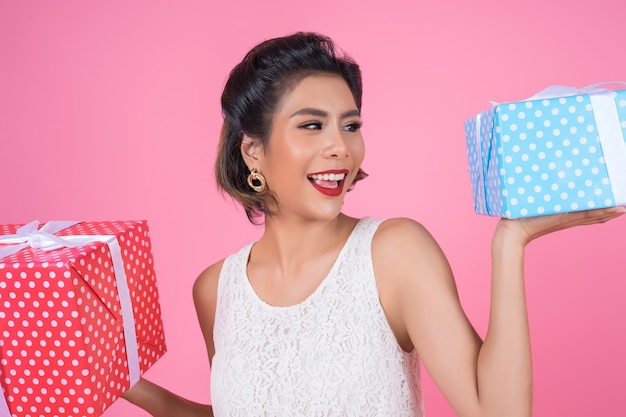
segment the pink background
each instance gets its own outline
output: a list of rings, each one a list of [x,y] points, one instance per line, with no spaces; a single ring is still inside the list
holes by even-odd
[[[179,1],[1,1],[0,6],[0,172],[1,184],[0,223],[58,219],[106,220],[119,219],[147,219],[150,225],[169,351],[146,377],[196,401],[209,401],[209,367],[191,299],[191,284],[202,269],[259,236],[262,229],[248,224],[242,210],[216,192],[212,172],[220,121],[219,96],[229,70],[259,41],[303,29],[329,34],[362,65],[364,80],[364,132],[368,152],[364,166],[371,176],[346,198],[345,211],[353,216],[408,216],[423,222],[439,240],[453,265],[465,311],[483,336],[488,313],[490,239],[496,220],[473,214],[462,121],[489,106],[489,102],[523,99],[551,84],[582,86],[605,80],[624,80],[624,4],[622,0],[464,1],[394,1],[380,2],[317,0],[312,2],[233,0],[221,2]],[[536,241],[528,248],[527,281],[535,371],[535,416],[616,415],[623,412],[626,383],[625,244],[626,218],[608,224],[568,231]],[[427,414],[431,416],[454,415],[426,374],[424,382]],[[147,415],[121,400],[105,413],[106,417]]]

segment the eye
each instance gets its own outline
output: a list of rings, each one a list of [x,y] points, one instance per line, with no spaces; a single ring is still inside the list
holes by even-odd
[[[356,132],[360,130],[362,126],[362,123],[358,122],[354,122],[349,124],[344,127],[344,130],[350,132]]]
[[[322,128],[322,123],[320,122],[308,122],[298,126],[298,128],[310,130],[321,130]]]

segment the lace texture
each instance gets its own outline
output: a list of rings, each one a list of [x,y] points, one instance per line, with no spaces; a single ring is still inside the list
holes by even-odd
[[[212,362],[211,393],[215,417],[238,416],[369,416],[423,417],[419,361],[417,352],[406,353],[398,345],[380,304],[372,266],[371,240],[381,220],[364,218],[356,226],[340,253],[328,275],[307,299],[296,305],[284,307],[271,306],[258,297],[247,278],[246,266],[252,244],[225,259],[219,280],[217,307],[214,329],[215,355]]]

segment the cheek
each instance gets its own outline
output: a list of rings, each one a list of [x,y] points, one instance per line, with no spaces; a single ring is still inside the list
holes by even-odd
[[[351,155],[353,155],[354,160],[360,165],[364,158],[365,154],[365,148],[364,141],[362,137],[360,137],[360,138],[352,142],[351,141],[350,151]]]
[[[295,179],[301,177],[301,173],[304,169],[305,164],[303,161],[304,159],[299,150],[292,147],[286,146],[281,147],[277,146],[267,153],[262,167],[270,185],[276,188],[292,187]]]
[[[299,138],[294,138],[279,144],[283,146],[274,146],[268,156],[268,164],[276,171],[306,171],[309,164],[319,155],[319,146],[312,140],[302,140]]]

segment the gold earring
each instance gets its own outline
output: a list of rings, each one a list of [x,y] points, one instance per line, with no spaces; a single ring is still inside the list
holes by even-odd
[[[250,173],[247,178],[247,183],[252,189],[258,193],[265,191],[266,187],[266,180],[264,176],[258,172],[256,168],[251,168]]]

